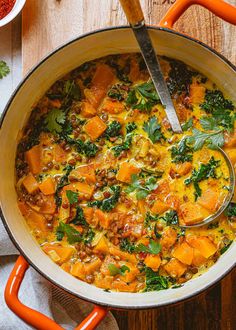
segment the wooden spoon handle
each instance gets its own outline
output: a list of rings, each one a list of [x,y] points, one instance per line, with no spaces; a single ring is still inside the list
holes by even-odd
[[[120,0],[120,2],[124,11],[129,22],[132,26],[136,25],[144,20],[144,16],[142,10],[139,0]]]

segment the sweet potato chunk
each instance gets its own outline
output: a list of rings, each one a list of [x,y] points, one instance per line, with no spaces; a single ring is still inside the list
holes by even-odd
[[[71,265],[70,273],[74,276],[79,278],[83,280],[85,279],[85,274],[84,265],[83,263],[78,261],[79,262],[75,262],[77,263]]]
[[[138,283],[139,282],[135,281],[131,283],[127,283],[123,281],[122,281],[119,279],[118,279],[112,282],[112,289],[114,289],[120,292],[120,291],[123,292],[135,292],[136,290],[136,288]]]
[[[63,191],[69,190],[80,193],[79,194],[79,197],[81,197],[85,199],[90,199],[93,193],[94,189],[94,185],[90,185],[84,182],[75,182],[77,183],[72,183],[68,185],[63,188]]]
[[[42,153],[41,147],[40,145],[36,145],[29,150],[25,152],[25,158],[29,166],[30,170],[33,174],[37,174],[40,173],[41,169],[41,151]]]
[[[180,206],[180,213],[182,217],[184,222],[186,225],[200,222],[204,219],[209,216],[209,212],[204,208],[200,205],[197,203],[187,202],[181,205]]]
[[[95,258],[97,259],[94,259],[90,262],[89,263],[85,263],[84,268],[85,274],[87,275],[92,274],[92,273],[100,268],[102,264],[102,262],[99,258]]]
[[[61,264],[69,260],[75,250],[73,247],[68,247],[56,244],[53,244],[47,243],[42,246],[43,251],[50,256],[51,256],[50,253],[51,251],[55,251],[59,258],[59,260],[55,260],[52,258],[55,261],[59,264]]]
[[[181,176],[185,175],[190,172],[192,168],[192,164],[189,162],[183,162],[185,163],[177,164],[173,164],[172,167],[175,173],[179,174]]]
[[[30,194],[34,193],[39,187],[38,183],[35,178],[32,174],[31,171],[24,179],[22,183],[28,192]]]
[[[205,95],[205,90],[207,89],[203,86],[196,84],[191,84],[190,87],[190,97],[191,103],[196,104],[198,104],[203,103]]]
[[[106,238],[107,237],[102,236],[102,237],[98,242],[96,246],[94,247],[94,251],[103,253],[105,254],[109,252],[108,242]]]
[[[165,228],[160,241],[161,246],[165,249],[168,249],[174,245],[177,239],[177,234],[176,230],[175,230],[171,227],[167,227]]]
[[[108,87],[112,82],[114,78],[114,74],[112,70],[109,65],[104,64],[100,64],[97,68],[92,80],[92,84],[93,88],[94,86],[102,88],[107,89]]]
[[[44,200],[42,206],[41,205],[39,211],[40,213],[49,214],[54,214],[55,210],[56,210],[56,206],[54,196],[52,195],[47,195],[49,196],[44,196]]]
[[[109,249],[110,254],[115,256],[119,256],[122,260],[132,262],[130,263],[135,263],[137,261],[135,256],[126,252],[122,251],[118,248],[114,246],[111,246]]]
[[[105,130],[106,130],[107,126],[98,116],[96,116],[92,118],[85,124],[84,129],[85,131],[93,141],[97,139],[100,135],[102,135]]]
[[[191,265],[193,260],[193,248],[189,246],[189,244],[185,242],[183,242],[176,247],[172,253],[173,258],[174,257],[183,263],[189,265]]]
[[[182,263],[176,259],[173,258],[165,265],[164,266],[165,271],[172,277],[175,278],[181,277],[185,272],[187,270],[187,266]]]
[[[209,211],[214,213],[217,209],[219,202],[219,200],[220,194],[218,190],[214,190],[209,188],[210,189],[208,189],[202,193],[201,197],[198,198],[198,204],[199,204]]]
[[[90,118],[96,115],[96,110],[92,104],[86,101],[84,101],[83,103],[82,101],[81,111],[81,115],[86,118]]]
[[[159,255],[159,254],[157,255],[150,255],[146,256],[146,259],[145,257],[144,262],[146,266],[151,268],[153,271],[157,271],[159,268],[161,263],[161,259]]]
[[[204,258],[208,258],[214,254],[217,250],[217,248],[216,246],[208,237],[204,236],[198,236],[188,235],[186,238],[188,244],[199,251]]]
[[[151,212],[157,214],[161,214],[168,210],[170,208],[169,205],[159,200],[156,200],[153,205],[151,209]]]
[[[118,181],[124,182],[126,183],[130,183],[133,174],[138,174],[140,171],[141,170],[132,164],[128,162],[124,162],[120,164],[120,168],[119,169],[116,177]]]
[[[192,265],[198,267],[202,265],[206,262],[207,259],[202,255],[198,249],[194,248],[193,249],[193,256]]]
[[[83,165],[78,167],[71,171],[70,176],[73,176],[79,179],[85,179],[85,180],[88,184],[91,183],[96,183],[95,169],[93,164],[88,164],[90,165]]]
[[[125,108],[124,104],[118,101],[112,100],[107,98],[103,103],[101,106],[101,111],[107,112],[111,114],[118,114],[124,111],[125,109]]]
[[[68,156],[67,152],[58,144],[55,144],[54,147],[54,157],[53,157],[56,162],[59,163],[66,161]]]
[[[50,195],[55,193],[55,184],[54,180],[50,177],[49,177],[43,181],[43,182],[39,184],[39,188],[41,192],[45,195]]]

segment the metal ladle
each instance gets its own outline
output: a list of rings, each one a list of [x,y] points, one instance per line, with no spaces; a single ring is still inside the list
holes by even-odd
[[[232,199],[234,193],[235,181],[235,173],[234,168],[229,158],[225,152],[219,147],[217,149],[223,156],[226,162],[227,166],[229,170],[229,177],[230,183],[228,193],[225,198],[224,201],[219,209],[213,214],[201,221],[194,224],[188,225],[182,225],[181,223],[180,227],[187,228],[198,227],[203,226],[212,222],[222,214],[228,206]]]
[[[182,129],[175,109],[163,75],[161,69],[160,65],[151,41],[145,22],[141,6],[139,0],[120,0],[121,4],[132,29],[140,48],[143,57],[146,64],[156,90],[165,109],[166,114],[174,133],[182,133]],[[223,203],[217,212],[204,219],[204,220],[195,224],[187,225],[180,225],[181,227],[186,228],[203,226],[212,222],[223,213],[231,201],[233,196],[235,184],[235,175],[233,166],[227,154],[220,148],[218,149],[222,154],[228,166],[230,178],[230,185],[228,193]]]

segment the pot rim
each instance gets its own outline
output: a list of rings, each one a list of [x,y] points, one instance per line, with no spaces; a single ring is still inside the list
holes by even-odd
[[[200,288],[193,293],[187,295],[183,298],[176,298],[171,302],[161,303],[157,303],[152,305],[146,306],[131,306],[117,305],[113,304],[111,305],[97,301],[94,299],[87,298],[66,288],[52,279],[44,273],[44,271],[37,267],[34,263],[25,253],[23,249],[19,246],[14,237],[8,225],[0,205],[0,215],[3,224],[11,240],[19,252],[36,271],[47,280],[61,289],[70,294],[88,302],[105,307],[111,307],[115,309],[126,310],[132,310],[151,309],[159,307],[170,306],[175,305],[188,300],[198,295],[204,291],[214,286],[218,282],[224,278],[236,265],[236,260],[230,268],[225,271],[221,276],[214,279],[210,284],[205,286],[204,288]],[[52,56],[59,51],[71,44],[92,35],[105,32],[107,31],[125,29],[131,29],[130,25],[123,25],[117,26],[104,28],[95,30],[78,36],[61,45],[56,48],[51,52],[42,58],[36,65],[32,67],[23,79],[22,79],[13,92],[2,113],[0,119],[0,130],[2,126],[5,118],[5,117],[14,98],[20,89],[24,84],[27,80],[34,72],[39,67]],[[158,30],[173,34],[194,42],[211,52],[232,68],[236,72],[236,66],[229,61],[228,59],[206,44],[201,41],[189,36],[174,30],[167,28],[157,26],[149,25],[148,28],[150,30]]]

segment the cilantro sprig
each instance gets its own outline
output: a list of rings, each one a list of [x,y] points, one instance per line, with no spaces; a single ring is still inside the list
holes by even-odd
[[[113,264],[111,262],[108,266],[109,271],[111,276],[121,275],[124,276],[126,272],[130,272],[130,268],[125,265],[123,265],[119,268]]]
[[[125,190],[128,194],[133,192],[136,191],[136,197],[138,200],[146,198],[152,191],[156,189],[158,185],[157,184],[156,178],[152,177],[149,177],[143,184],[142,182],[136,174],[133,174],[131,177],[131,183]]]
[[[157,118],[154,116],[150,118],[148,122],[145,122],[143,127],[144,131],[148,134],[148,136],[153,143],[155,143],[161,140],[165,140],[166,139],[161,131],[161,127],[160,124],[158,124]]]
[[[60,109],[56,108],[50,110],[47,115],[44,122],[45,125],[47,130],[52,133],[61,133],[63,129],[63,124],[64,124],[66,119],[66,115],[64,111]]]
[[[0,63],[0,79],[1,79],[6,76],[10,73],[10,69],[6,62],[1,60]]]
[[[141,111],[145,111],[149,112],[152,108],[152,107],[160,102],[160,100],[152,81],[148,82],[134,86],[128,94],[128,96],[126,100],[126,104],[132,108],[137,109]]]

